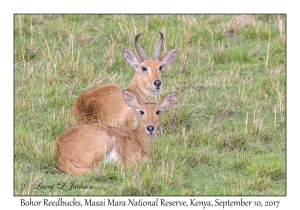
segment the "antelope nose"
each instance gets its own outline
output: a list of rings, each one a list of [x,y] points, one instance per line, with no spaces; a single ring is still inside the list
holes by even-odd
[[[148,127],[147,125],[147,132],[150,134],[154,133],[155,127],[153,125],[149,125]]]
[[[159,80],[155,80],[154,82],[154,86],[155,85],[157,89],[159,89],[161,85],[161,81]]]

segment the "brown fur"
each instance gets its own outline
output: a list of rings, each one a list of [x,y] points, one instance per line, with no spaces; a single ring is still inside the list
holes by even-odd
[[[135,118],[136,118],[135,113],[131,108],[127,106],[122,97],[122,89],[116,85],[108,84],[110,85],[104,85],[92,88],[82,93],[75,102],[72,108],[71,114],[71,118],[77,120],[82,123],[90,124],[99,123],[107,125],[119,127],[124,126],[132,128],[136,127]],[[161,80],[161,70],[159,70],[160,66],[165,66],[173,62],[177,55],[177,49],[174,49],[168,52],[159,60],[155,60],[151,59],[143,62],[138,61],[134,53],[127,49],[124,49],[123,53],[126,60],[136,71],[130,84],[126,89],[136,94],[137,98],[140,103],[155,101],[157,100],[161,87],[157,88],[154,84],[155,80]],[[146,67],[147,71],[143,71],[142,67]]]
[[[169,94],[157,104],[151,103],[140,104],[134,94],[129,91],[124,91],[124,99],[126,104],[140,113],[141,127],[134,129],[125,128],[123,129],[99,124],[81,125],[74,126],[69,128],[65,131],[57,138],[55,143],[56,149],[56,155],[59,169],[67,173],[81,175],[89,172],[105,157],[121,163],[129,164],[133,164],[138,160],[147,161],[154,142],[156,128],[159,122],[157,111],[161,111],[173,105],[177,99],[177,93],[173,93]],[[154,126],[153,133],[149,132],[148,127],[150,126]]]
[[[116,85],[106,85],[102,86],[96,87],[90,89],[79,96],[74,105],[72,109],[72,115],[76,118],[81,122],[88,124],[98,123],[115,126],[120,125],[124,122],[127,126],[133,127],[133,110],[127,106],[124,100],[119,100],[120,96],[122,99],[122,89]]]

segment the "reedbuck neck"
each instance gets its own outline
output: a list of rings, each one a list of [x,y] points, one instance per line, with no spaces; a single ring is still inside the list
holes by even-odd
[[[176,48],[167,52],[164,56],[160,57],[161,52],[164,38],[162,33],[160,33],[161,37],[155,49],[153,58],[148,58],[145,52],[139,44],[138,39],[141,34],[136,35],[134,42],[137,52],[141,59],[141,61],[138,60],[135,54],[131,51],[125,48],[123,52],[124,57],[126,60],[136,71],[132,80],[130,84],[127,89],[128,90],[134,92],[137,96],[139,101],[141,102],[156,101],[158,97],[160,91],[162,87],[161,72],[164,67],[170,65],[175,59],[177,57],[178,51]]]
[[[56,141],[56,154],[58,161],[58,168],[63,171],[72,174],[76,174],[80,175],[91,171],[91,169],[99,163],[104,157],[106,161],[115,161],[127,164],[134,164],[139,160],[147,161],[154,142],[156,132],[159,121],[159,116],[160,112],[172,106],[176,102],[178,95],[176,92],[167,95],[157,103],[140,103],[134,93],[126,90],[123,90],[123,98],[127,105],[135,110],[139,114],[139,118],[141,123],[139,128],[133,129],[123,129],[99,124],[79,125],[69,128],[60,135]]]

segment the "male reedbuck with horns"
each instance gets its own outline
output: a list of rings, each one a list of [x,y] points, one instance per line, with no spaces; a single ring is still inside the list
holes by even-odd
[[[158,103],[139,103],[136,95],[132,92],[125,90],[123,92],[123,99],[129,107],[139,113],[138,117],[141,122],[141,126],[135,129],[125,128],[119,128],[98,124],[86,124],[74,126],[69,128],[60,135],[56,140],[56,154],[59,169],[70,174],[74,174],[81,175],[87,173],[103,159],[107,161],[115,161],[127,164],[133,164],[140,160],[147,161],[153,145],[156,131],[159,121],[158,116],[161,111],[171,106],[176,102],[178,94],[174,92],[167,95]]]
[[[137,119],[132,109],[123,101],[122,90],[118,85],[109,84],[96,87],[90,89],[81,94],[75,102],[72,108],[71,117],[76,119],[80,122],[88,124],[97,123],[119,127],[122,126],[133,128],[137,125]],[[166,66],[172,63],[175,59],[178,53],[176,48],[167,52],[164,56],[160,57],[163,44],[163,34],[160,33],[161,36],[155,50],[153,59],[148,57],[138,42],[138,39],[141,34],[136,35],[134,41],[136,49],[142,61],[140,62],[134,53],[127,49],[123,49],[123,55],[127,62],[136,70],[133,78],[126,90],[133,92],[137,96],[137,100],[141,103],[146,102],[150,102],[156,100],[159,95],[160,90],[162,86],[161,75],[161,70]]]

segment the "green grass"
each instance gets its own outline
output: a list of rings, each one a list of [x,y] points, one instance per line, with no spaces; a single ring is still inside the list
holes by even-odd
[[[94,15],[14,15],[14,22],[14,195],[286,195],[286,39],[286,17],[281,15]],[[124,47],[134,50],[133,40],[135,35],[142,32],[140,43],[150,57],[159,38],[158,30],[165,34],[165,42],[163,53],[178,46],[179,54],[175,62],[169,67],[163,70],[163,95],[172,91],[179,91],[179,101],[175,106],[161,115],[161,123],[156,141],[148,163],[141,164],[136,168],[123,168],[114,163],[102,164],[91,174],[80,176],[70,176],[57,170],[53,154],[53,142],[68,127],[73,125],[70,119],[70,110],[74,101],[84,90],[99,85],[112,83],[126,88],[135,71],[125,62],[121,52]],[[90,189],[68,189],[72,183],[85,186]]]

